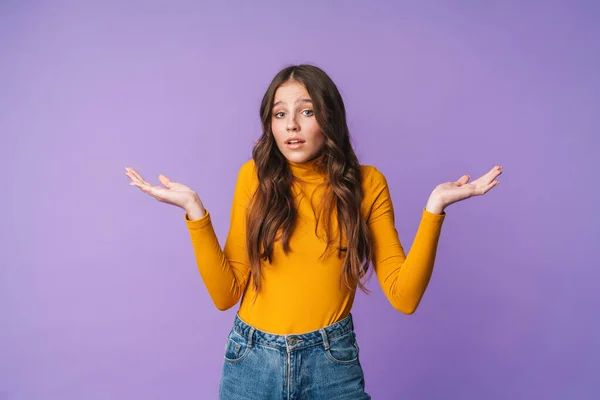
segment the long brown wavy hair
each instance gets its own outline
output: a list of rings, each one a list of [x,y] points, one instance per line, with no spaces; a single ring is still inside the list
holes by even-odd
[[[368,292],[363,281],[372,258],[372,241],[370,231],[360,212],[361,203],[363,198],[361,168],[357,157],[351,145],[344,103],[336,85],[323,70],[315,66],[304,64],[283,68],[273,79],[262,100],[260,111],[262,126],[262,135],[254,147],[252,153],[258,176],[258,186],[247,213],[247,245],[252,276],[256,293],[260,290],[262,281],[261,260],[272,262],[273,243],[280,239],[285,255],[291,251],[289,240],[296,223],[297,215],[292,190],[294,179],[284,155],[280,152],[274,139],[271,125],[273,104],[276,91],[283,83],[294,81],[303,84],[312,100],[317,123],[324,137],[323,157],[316,161],[315,168],[326,176],[322,201],[315,213],[317,217],[317,227],[323,221],[327,237],[324,255],[334,242],[334,237],[338,239],[338,258],[344,257],[340,282],[352,289],[358,285],[363,291]],[[333,215],[337,215],[338,235],[334,236],[331,227]],[[342,249],[342,233],[347,238],[347,247]]]

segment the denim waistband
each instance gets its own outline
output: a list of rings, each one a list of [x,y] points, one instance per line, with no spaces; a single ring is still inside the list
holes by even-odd
[[[354,328],[351,314],[339,321],[333,324],[317,330],[300,334],[291,334],[281,335],[264,332],[257,329],[245,322],[236,313],[233,329],[240,335],[248,339],[248,345],[251,347],[253,343],[258,343],[263,345],[286,350],[298,349],[312,346],[322,344],[328,349],[330,341],[352,332]]]

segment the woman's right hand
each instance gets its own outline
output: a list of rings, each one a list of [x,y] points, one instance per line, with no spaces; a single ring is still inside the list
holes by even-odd
[[[205,210],[201,201],[197,193],[187,186],[180,183],[173,182],[168,178],[161,174],[158,178],[164,187],[152,185],[146,181],[132,168],[126,168],[126,176],[131,179],[130,185],[138,187],[139,189],[153,197],[159,201],[179,207],[183,209],[189,214],[194,214],[194,218],[190,219],[197,219],[201,217],[205,214]]]

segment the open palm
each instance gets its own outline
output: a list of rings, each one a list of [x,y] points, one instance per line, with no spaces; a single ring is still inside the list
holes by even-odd
[[[131,179],[130,185],[138,187],[141,190],[159,201],[186,209],[185,208],[194,203],[201,203],[199,198],[195,191],[183,184],[172,181],[161,173],[158,178],[162,186],[153,185],[143,179],[139,173],[132,168],[126,168],[126,172],[125,175]]]
[[[475,196],[483,195],[501,182],[495,180],[498,176],[502,174],[502,166],[496,166],[488,172],[477,179],[468,184],[470,177],[469,175],[464,175],[458,180],[454,182],[448,182],[440,184],[435,188],[433,193],[443,202],[444,206],[447,206],[456,202]]]

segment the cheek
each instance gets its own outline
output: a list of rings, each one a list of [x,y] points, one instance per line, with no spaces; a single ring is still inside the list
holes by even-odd
[[[320,149],[322,146],[323,148],[323,146],[325,142],[325,138],[323,134],[319,131],[318,136],[318,141]]]
[[[324,135],[321,130],[319,126],[315,122],[313,130],[314,134],[313,135],[316,141],[320,143],[323,143],[325,139],[324,140]]]
[[[282,134],[283,134],[285,130],[280,120],[274,119],[271,123],[271,128],[272,132],[275,137],[276,138],[280,138]]]
[[[310,134],[313,138],[314,139],[318,140],[320,136],[322,136],[321,130],[320,129],[317,123],[315,118],[311,118],[307,123],[305,127],[305,131],[309,132]]]

